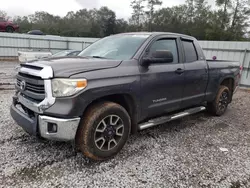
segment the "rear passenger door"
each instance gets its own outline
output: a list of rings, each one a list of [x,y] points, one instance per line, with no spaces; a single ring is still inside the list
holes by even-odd
[[[184,53],[184,65],[185,69],[184,76],[185,82],[183,92],[182,105],[181,103],[182,108],[185,108],[201,104],[203,101],[205,97],[205,93],[207,85],[208,79],[208,69],[207,64],[202,51],[196,40],[182,38],[181,41]]]

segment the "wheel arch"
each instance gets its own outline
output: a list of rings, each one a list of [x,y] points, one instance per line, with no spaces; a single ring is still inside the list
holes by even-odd
[[[223,78],[220,82],[219,86],[221,86],[222,85],[228,87],[230,92],[230,103],[232,100],[233,93],[234,87],[234,83],[235,81],[233,77],[227,77]]]
[[[129,115],[131,119],[131,129],[132,133],[133,133],[137,132],[138,128],[138,126],[137,125],[139,112],[135,97],[130,94],[124,93],[121,93],[117,94],[112,94],[103,96],[95,99],[90,102],[86,107],[84,111],[83,115],[95,104],[107,101],[116,103],[120,105],[125,108]]]
[[[7,25],[5,28],[6,31],[8,27],[9,28],[12,28],[13,30],[14,31],[15,31],[14,27],[10,25]]]

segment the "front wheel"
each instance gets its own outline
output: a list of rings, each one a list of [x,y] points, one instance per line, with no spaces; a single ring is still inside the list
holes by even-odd
[[[76,143],[78,147],[84,155],[92,159],[97,160],[102,160],[107,159],[115,155],[122,149],[126,142],[128,138],[130,133],[131,125],[130,118],[126,110],[121,106],[115,103],[111,102],[105,102],[94,105],[90,108],[83,117],[83,119],[78,129],[76,137]]]
[[[208,106],[208,110],[213,114],[219,116],[223,115],[227,109],[229,103],[230,93],[229,88],[225,86],[220,86],[219,90],[216,97],[213,102],[209,103]]]

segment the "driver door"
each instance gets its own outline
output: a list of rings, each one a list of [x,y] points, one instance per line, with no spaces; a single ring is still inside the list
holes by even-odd
[[[152,117],[156,116],[180,109],[181,107],[182,96],[184,83],[184,74],[183,76],[184,69],[184,65],[181,58],[179,51],[180,51],[179,44],[180,42],[178,38],[168,37],[159,37],[152,42],[149,47],[145,52],[144,57],[149,56],[157,50],[167,50],[173,53],[173,62],[169,63],[159,62],[160,63],[155,62],[151,64],[147,67],[141,67],[141,93],[142,115],[146,118]]]

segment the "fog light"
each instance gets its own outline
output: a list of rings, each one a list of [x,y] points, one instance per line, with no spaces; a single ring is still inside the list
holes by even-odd
[[[57,131],[57,124],[53,123],[48,123],[48,133],[56,133]]]

